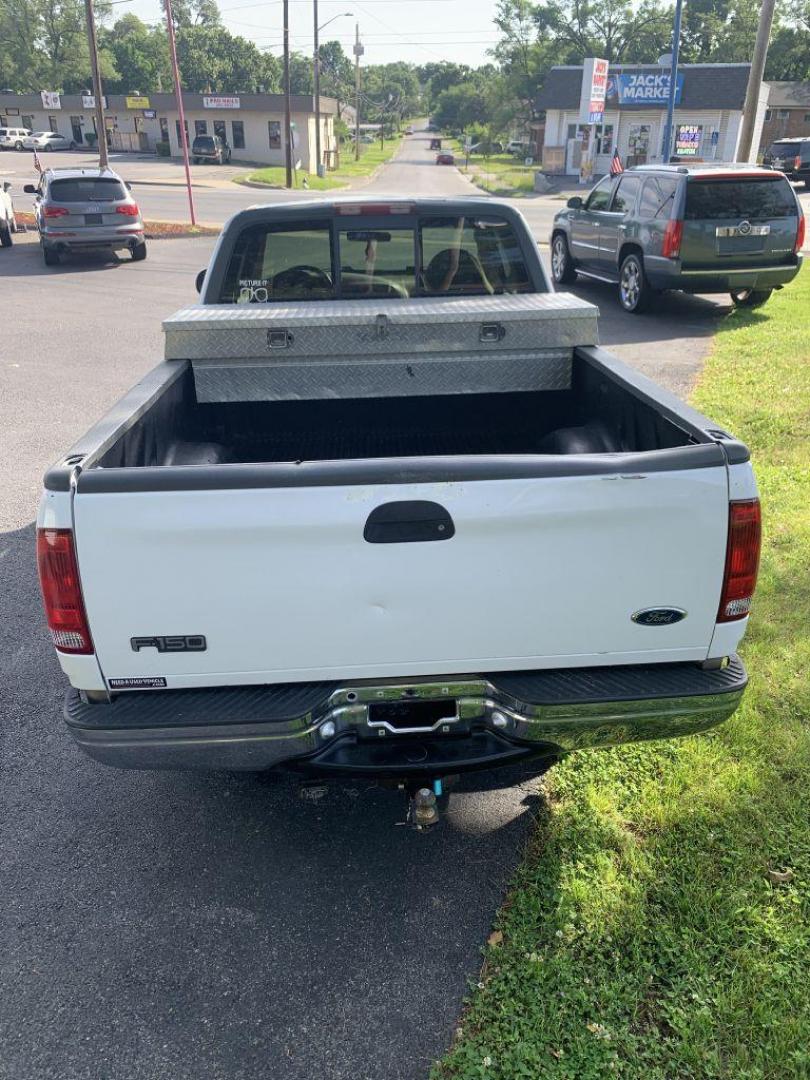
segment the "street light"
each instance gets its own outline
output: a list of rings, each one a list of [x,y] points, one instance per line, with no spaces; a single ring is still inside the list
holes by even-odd
[[[318,0],[313,0],[314,50],[313,61],[314,71],[315,118],[316,122],[316,172],[318,176],[322,176],[321,133],[320,108],[319,57],[319,32],[332,22],[339,18],[352,15],[351,12],[340,13],[334,16],[321,25],[318,25]]]

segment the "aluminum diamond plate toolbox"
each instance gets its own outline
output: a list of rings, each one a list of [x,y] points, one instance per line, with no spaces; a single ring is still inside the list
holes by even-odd
[[[573,347],[597,344],[596,308],[567,293],[508,296],[398,300],[331,301],[265,305],[203,305],[183,310],[164,322],[166,359],[190,359],[194,364],[198,401],[225,401],[472,392],[531,389],[561,389],[569,387]]]

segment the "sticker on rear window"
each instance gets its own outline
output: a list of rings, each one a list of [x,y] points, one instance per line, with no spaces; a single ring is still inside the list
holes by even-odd
[[[266,303],[270,298],[272,291],[272,281],[269,279],[239,279],[239,292],[238,303]]]
[[[131,678],[112,678],[108,680],[110,689],[130,689],[167,688],[167,683],[165,677],[133,677]]]

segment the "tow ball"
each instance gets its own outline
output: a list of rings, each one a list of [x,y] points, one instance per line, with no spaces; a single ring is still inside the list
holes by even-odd
[[[432,787],[411,785],[406,785],[406,791],[408,799],[407,811],[405,824],[419,831],[425,831],[438,824],[440,820],[438,804],[438,799],[442,794],[442,781],[438,779],[433,781]]]

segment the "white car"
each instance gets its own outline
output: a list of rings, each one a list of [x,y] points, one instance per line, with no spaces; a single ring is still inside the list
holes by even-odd
[[[23,141],[23,145],[25,149],[33,149],[45,151],[75,149],[76,143],[57,133],[47,131],[30,133]]]
[[[24,149],[24,140],[32,134],[28,128],[0,127],[0,149],[14,149],[20,151]]]
[[[12,245],[12,236],[17,230],[12,201],[10,194],[11,185],[10,181],[1,181],[0,186],[0,247],[8,247]]]

